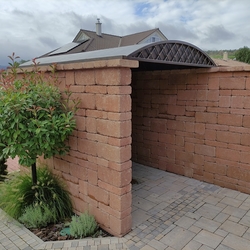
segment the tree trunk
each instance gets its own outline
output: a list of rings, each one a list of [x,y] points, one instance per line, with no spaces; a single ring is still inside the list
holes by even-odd
[[[33,185],[36,185],[37,183],[37,174],[36,167],[36,163],[37,162],[33,163],[31,167],[32,173],[32,181]]]

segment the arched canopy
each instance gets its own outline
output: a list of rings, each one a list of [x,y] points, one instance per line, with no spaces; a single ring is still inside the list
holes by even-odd
[[[138,70],[153,70],[176,69],[199,67],[212,67],[216,65],[210,57],[204,52],[197,47],[188,43],[186,43],[181,41],[169,40],[159,42],[147,44],[139,44],[114,48],[72,54],[68,54],[54,55],[45,57],[37,58],[35,61],[41,65],[46,65],[56,63],[68,63],[90,61],[106,59],[112,59],[119,58],[124,59],[139,60],[139,66]],[[34,63],[30,61],[21,65],[21,67],[30,66]]]
[[[180,41],[172,40],[154,43],[149,44],[133,52],[126,57],[131,59],[135,59],[142,62],[166,64],[175,66],[175,68],[196,67],[212,67],[216,65],[210,57],[204,52],[197,47],[191,44]]]

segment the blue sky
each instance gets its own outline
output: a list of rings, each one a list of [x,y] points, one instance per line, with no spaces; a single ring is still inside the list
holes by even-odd
[[[213,49],[237,49],[244,46],[250,47],[250,0],[244,0],[149,0],[147,1],[137,0],[33,0],[0,0],[0,65],[6,65],[8,62],[8,56],[14,52],[23,59],[31,59],[71,42],[80,29],[95,30],[96,19],[100,17],[102,24],[102,31],[109,34],[122,35],[143,31],[148,29],[159,28],[165,35],[169,39],[180,40],[194,44],[204,50]]]

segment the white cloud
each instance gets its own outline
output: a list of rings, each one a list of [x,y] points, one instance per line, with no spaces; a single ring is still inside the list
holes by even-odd
[[[103,32],[111,34],[122,35],[142,31],[153,28],[159,27],[164,34],[170,39],[181,40],[192,43],[197,46],[203,49],[236,49],[245,46],[250,46],[250,17],[249,13],[250,5],[250,0],[177,0],[125,0],[121,1],[117,0],[34,0],[0,0],[0,65],[6,65],[8,60],[7,56],[15,52],[23,59],[30,59],[41,55],[73,40],[80,28],[94,30],[97,17],[101,18]]]

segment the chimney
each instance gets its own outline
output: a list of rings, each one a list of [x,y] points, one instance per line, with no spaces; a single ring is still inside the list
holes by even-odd
[[[224,52],[223,55],[223,60],[226,61],[228,60],[228,52]]]
[[[96,29],[96,33],[98,36],[102,36],[101,25],[103,23],[100,23],[100,19],[98,18],[97,17]]]

